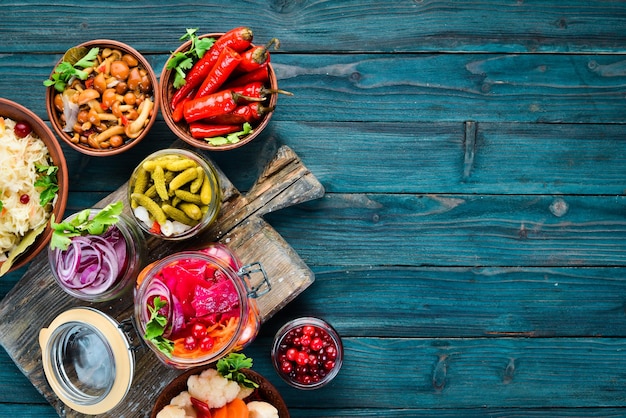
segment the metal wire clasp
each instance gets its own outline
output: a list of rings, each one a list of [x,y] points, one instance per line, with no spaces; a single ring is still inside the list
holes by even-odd
[[[240,268],[237,274],[242,278],[249,298],[257,298],[267,293],[271,290],[271,283],[263,267],[259,261],[244,265]],[[251,276],[253,274],[260,275],[263,277],[256,283],[254,283]]]

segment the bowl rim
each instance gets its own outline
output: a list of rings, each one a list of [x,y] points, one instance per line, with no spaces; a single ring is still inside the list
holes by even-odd
[[[187,389],[187,379],[193,375],[199,374],[203,371],[211,368],[215,369],[215,365],[207,365],[196,367],[187,370],[176,377],[162,389],[155,400],[151,411],[150,418],[156,418],[157,413],[170,402],[172,398]],[[241,371],[251,380],[259,384],[259,394],[261,398],[267,402],[272,404],[278,411],[280,418],[290,418],[290,414],[286,404],[281,394],[269,380],[259,373],[251,369],[242,369]]]
[[[214,146],[205,141],[194,138],[179,126],[172,118],[172,110],[169,106],[169,102],[172,94],[169,92],[174,90],[169,88],[171,78],[174,72],[167,68],[167,64],[174,54],[185,51],[189,49],[192,41],[188,40],[182,44],[169,55],[162,69],[159,80],[159,88],[160,100],[162,104],[161,109],[161,113],[167,125],[175,136],[188,144],[198,148],[210,151],[226,151],[238,148],[250,142],[257,137],[267,126],[274,113],[274,110],[269,111],[261,120],[259,124],[255,127],[253,132],[243,137],[236,143]],[[278,89],[276,75],[271,62],[267,64],[269,74],[270,86],[273,89]],[[278,100],[278,93],[271,93],[269,100],[269,107],[275,108]],[[198,38],[219,38],[225,33],[209,33],[198,35]]]
[[[0,98],[0,106],[8,106],[15,109],[15,114],[23,114],[25,119],[30,119],[36,125],[31,127],[40,139],[45,142],[51,159],[58,168],[57,173],[57,182],[59,189],[51,214],[57,219],[62,219],[67,205],[69,190],[69,176],[66,159],[61,146],[52,130],[48,126],[40,117],[31,110],[17,102],[4,98]],[[25,251],[18,256],[6,274],[14,271],[24,266],[39,254],[48,244],[52,235],[52,229],[48,220],[45,229]],[[14,117],[7,115],[4,110],[0,110],[0,116],[7,117],[14,119]],[[49,143],[43,138],[49,138]],[[4,262],[0,262],[0,266],[4,264]]]
[[[147,71],[153,86],[153,98],[154,106],[152,110],[153,114],[140,136],[132,140],[117,148],[99,150],[73,143],[70,139],[66,132],[63,131],[58,121],[57,113],[53,104],[55,90],[53,86],[46,87],[46,93],[45,97],[46,105],[46,109],[52,127],[58,136],[69,146],[73,149],[81,153],[92,156],[103,157],[116,155],[126,151],[132,148],[142,141],[147,135],[149,131],[157,120],[160,107],[159,81],[154,70],[146,58],[137,50],[131,46],[123,42],[110,39],[95,39],[86,41],[74,46],[73,48],[103,46],[111,46],[120,49],[134,56],[139,62],[142,67]],[[56,63],[53,68],[51,74],[52,75],[57,67],[62,62],[63,56]]]

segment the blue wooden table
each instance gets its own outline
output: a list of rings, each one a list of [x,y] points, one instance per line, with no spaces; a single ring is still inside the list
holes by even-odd
[[[272,57],[280,87],[295,94],[280,98],[277,111],[264,134],[243,149],[210,155],[240,191],[248,189],[280,145],[289,145],[325,187],[325,197],[265,216],[315,273],[315,283],[268,322],[246,352],[255,359],[255,367],[280,389],[294,417],[525,416],[626,416],[626,2],[577,0],[394,1],[354,0],[328,1],[94,1],[48,3],[22,0],[1,2],[0,96],[22,103],[47,120],[42,83],[66,49],[89,39],[108,38],[126,42],[146,55],[158,74],[186,28],[199,28],[201,33],[222,32],[239,25],[249,26],[260,41],[278,37],[282,46]],[[345,363],[338,377],[326,388],[306,393],[285,386],[272,369],[269,353],[273,333],[290,318],[304,315],[323,316],[343,335]],[[176,139],[161,117],[146,140],[125,155],[109,158],[88,157],[64,147],[71,174],[68,214],[91,206],[124,184],[136,164],[149,153],[168,146]],[[58,415],[3,350],[0,354],[0,416],[53,417]],[[25,268],[0,279],[0,296],[5,296],[25,273]]]

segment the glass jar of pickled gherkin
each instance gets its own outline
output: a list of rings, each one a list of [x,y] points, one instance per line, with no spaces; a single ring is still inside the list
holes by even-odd
[[[194,236],[205,229],[216,220],[221,204],[221,190],[217,172],[212,163],[197,153],[187,150],[171,148],[155,152],[146,157],[134,170],[128,184],[128,197],[134,218],[142,229],[149,234],[168,240],[181,240]]]

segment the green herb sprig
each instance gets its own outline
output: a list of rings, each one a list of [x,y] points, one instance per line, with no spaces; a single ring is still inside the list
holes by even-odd
[[[146,329],[144,336],[147,340],[152,342],[158,350],[162,352],[167,356],[171,358],[174,347],[174,342],[162,336],[168,322],[167,318],[158,312],[167,305],[167,301],[158,296],[153,299],[154,306],[147,305],[151,315],[151,316],[146,325]]]
[[[250,134],[252,131],[252,127],[250,123],[246,122],[242,125],[242,130],[240,131],[229,134],[226,137],[222,136],[207,138],[206,139],[211,145],[216,146],[228,144],[233,144],[239,142],[241,137]]]
[[[50,244],[51,249],[59,249],[63,250],[67,249],[73,237],[90,234],[93,235],[100,235],[106,231],[108,227],[118,222],[119,216],[122,212],[124,204],[120,201],[113,204],[108,205],[97,213],[92,219],[89,219],[90,215],[90,209],[86,209],[80,212],[71,220],[59,223],[54,223],[54,214],[51,218],[50,224],[53,232]]]
[[[217,362],[216,366],[218,373],[225,378],[236,382],[241,386],[249,388],[258,388],[259,386],[257,383],[247,378],[247,376],[239,370],[246,368],[251,368],[253,364],[252,359],[247,357],[244,353],[230,353],[228,356],[224,357]]]
[[[188,29],[187,27],[185,35],[180,38],[181,41],[191,40],[191,46],[187,51],[174,53],[168,62],[166,68],[170,70],[174,69],[176,73],[174,79],[173,86],[177,89],[186,83],[186,70],[191,69],[196,61],[203,57],[207,50],[209,50],[215,41],[213,38],[199,38],[196,34],[198,28]]]
[[[71,78],[74,77],[84,80],[88,77],[88,73],[84,69],[95,65],[95,61],[99,52],[99,48],[95,47],[89,50],[86,55],[85,55],[75,63],[69,62],[64,60],[56,67],[51,77],[43,82],[45,87],[53,86],[58,92],[63,92]]]
[[[57,177],[56,174],[58,170],[58,166],[48,166],[37,164],[35,164],[35,168],[40,175],[33,185],[36,187],[41,188],[40,193],[40,205],[44,207],[53,200],[59,190]]]

